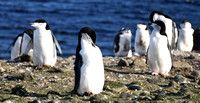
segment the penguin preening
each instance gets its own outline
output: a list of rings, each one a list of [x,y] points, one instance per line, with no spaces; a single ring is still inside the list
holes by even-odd
[[[132,55],[131,44],[131,40],[132,34],[130,29],[128,28],[122,28],[115,37],[113,45],[113,50],[115,57],[131,57]]]
[[[178,50],[191,52],[193,48],[193,43],[194,45],[193,41],[193,37],[194,29],[192,27],[191,23],[189,21],[185,20],[181,22],[183,23],[180,24],[179,35],[178,39],[177,50]]]
[[[76,51],[76,57],[74,71],[75,69],[75,82],[74,89],[73,91],[81,95],[90,94],[97,94],[101,92],[103,88],[104,82],[104,68],[103,63],[102,54],[99,48],[95,45],[96,39],[96,34],[93,28],[85,27],[80,30],[78,40],[78,45]]]
[[[158,20],[152,23],[151,24],[152,28],[153,26],[153,30],[150,37],[150,43],[148,51],[148,57],[147,55],[149,62],[149,66],[151,70],[152,74],[153,75],[157,75],[159,74],[164,75],[168,75],[169,72],[172,66],[172,57],[170,47],[168,41],[167,34],[165,32],[165,26],[164,22]]]
[[[142,23],[138,23],[137,26],[137,28],[135,38],[135,45],[134,43],[135,50],[134,55],[135,55],[139,56],[146,55],[147,50],[149,45],[150,38],[150,34],[151,32],[149,28],[148,28],[146,24]]]
[[[56,62],[57,58],[57,54],[56,47],[56,45],[61,55],[62,53],[62,52],[58,42],[57,41],[51,30],[49,25],[46,21],[42,19],[39,19],[30,24],[31,26],[35,28],[33,36],[33,61],[34,65],[39,66],[43,65],[50,66],[54,66]]]
[[[159,20],[163,22],[164,22],[166,29],[166,31],[165,31],[167,35],[169,43],[169,44],[173,50],[174,49],[175,49],[177,39],[178,35],[178,30],[177,32],[176,24],[172,19],[172,18],[165,14],[161,12],[157,11],[153,11],[150,15],[149,18],[151,22],[156,22],[154,21]]]
[[[18,35],[15,39],[11,45],[12,49],[11,50],[11,60],[20,59],[20,61],[28,61],[22,58],[24,58],[24,57],[29,55],[30,56],[32,57],[33,53],[32,55],[32,50],[33,46],[32,48],[33,34],[33,29],[29,29],[23,32],[23,33]]]

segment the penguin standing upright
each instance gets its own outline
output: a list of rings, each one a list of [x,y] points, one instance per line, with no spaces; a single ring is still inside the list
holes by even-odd
[[[152,74],[153,75],[157,75],[159,74],[164,75],[168,75],[169,72],[172,66],[172,60],[170,48],[168,41],[168,40],[167,36],[165,32],[165,25],[162,21],[158,20],[152,23],[151,24],[152,28],[153,26],[153,30],[150,37],[150,43],[148,51],[148,57],[147,55],[149,62],[149,66],[151,70]]]
[[[39,66],[43,65],[50,66],[54,66],[56,62],[57,58],[57,54],[56,47],[56,45],[58,49],[61,54],[62,54],[61,48],[60,47],[57,41],[50,28],[48,24],[45,20],[41,19],[39,19],[29,24],[37,29],[35,31],[34,29],[33,44],[33,61],[34,65]]]
[[[146,55],[147,50],[149,45],[150,37],[150,30],[147,26],[147,25],[143,23],[139,23],[138,25],[137,23],[137,28],[135,38],[135,47],[134,45],[135,49],[134,55],[141,56],[139,55],[143,56],[141,55]]]
[[[176,23],[172,20],[172,18],[165,14],[161,12],[157,11],[153,11],[150,15],[150,16],[149,18],[151,22],[156,22],[154,21],[159,20],[163,22],[164,22],[166,29],[166,31],[165,31],[167,35],[169,43],[169,44],[173,50],[174,48],[175,50],[176,41],[175,43],[178,34],[177,33]]]
[[[104,82],[104,67],[103,63],[102,54],[99,48],[95,45],[96,39],[96,34],[93,28],[85,27],[80,30],[78,40],[78,45],[76,51],[76,57],[74,71],[75,69],[75,79],[74,92],[75,92],[81,95],[90,94],[97,94],[101,92],[103,88]]]
[[[126,28],[122,28],[119,32],[115,37],[113,45],[113,50],[115,57],[130,57],[132,56],[131,43],[131,38],[132,34],[130,29]]]
[[[177,49],[183,51],[188,51],[188,52],[192,51],[193,45],[193,37],[194,29],[192,27],[191,23],[189,21],[185,20],[180,24],[179,35],[178,40]]]
[[[15,39],[13,43],[10,45],[12,46],[11,53],[11,60],[13,60],[19,57],[24,55],[28,55],[30,53],[30,56],[32,56],[32,54],[30,52],[31,52],[33,47],[32,48],[33,34],[33,29],[29,29],[23,32],[23,33],[18,35]]]

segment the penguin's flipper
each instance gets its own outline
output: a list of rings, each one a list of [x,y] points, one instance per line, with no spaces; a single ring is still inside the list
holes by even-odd
[[[113,46],[114,50],[112,51],[117,52],[119,51],[119,45],[120,39],[119,41],[120,37],[119,39],[119,34],[117,34],[114,40]]]
[[[172,64],[172,68],[173,66],[173,57],[171,47],[169,44],[168,39],[167,40],[167,46],[170,53]]]
[[[61,55],[62,55],[62,51],[58,42],[52,32],[51,31],[53,39],[53,40]]]
[[[149,45],[146,52],[146,63],[147,65],[148,55]]]
[[[24,54],[28,54],[31,48],[32,50],[33,46],[33,40],[30,40],[25,49],[25,50]]]
[[[74,65],[75,76],[75,81],[74,90],[72,91],[77,92],[78,89],[80,84],[80,81],[81,77],[80,79],[81,75],[81,67],[83,64],[82,58],[78,52],[76,55],[75,66]]]

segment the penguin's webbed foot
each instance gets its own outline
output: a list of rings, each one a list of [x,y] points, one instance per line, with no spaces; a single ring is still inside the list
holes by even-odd
[[[156,75],[155,76],[159,74],[160,73],[155,72],[152,72],[152,75]]]

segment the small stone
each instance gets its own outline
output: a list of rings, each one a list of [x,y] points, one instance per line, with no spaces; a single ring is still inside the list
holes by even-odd
[[[191,76],[195,78],[195,79],[200,78],[200,71],[196,70],[194,70],[193,72],[192,70]]]
[[[28,102],[29,103],[41,103],[41,101],[39,100],[36,100]]]
[[[197,84],[200,85],[200,79]]]
[[[138,67],[146,67],[146,65],[145,60],[141,58],[142,59],[137,59],[134,61],[134,65]]]
[[[129,62],[126,60],[122,58],[122,60],[121,58],[118,64],[118,66],[129,66]]]
[[[122,92],[119,97],[121,98],[125,98],[129,97],[129,94],[124,92]]]
[[[156,95],[154,99],[155,100],[164,100],[165,96],[166,95],[158,94],[160,95]]]
[[[147,81],[152,84],[156,84],[159,80],[156,78],[147,78]]]
[[[47,103],[60,103],[60,100],[56,99],[52,100]]]
[[[181,75],[176,75],[174,78],[174,80],[178,83],[183,83],[185,81],[185,77],[184,77]]]
[[[25,72],[23,75],[23,80],[25,80],[29,81],[33,80],[34,76],[33,78],[33,73],[31,72]]]
[[[144,91],[139,95],[144,96],[150,95],[150,92],[148,91]]]
[[[139,86],[131,84],[131,85],[128,86],[128,89],[133,90],[141,90],[142,88],[143,87]]]

